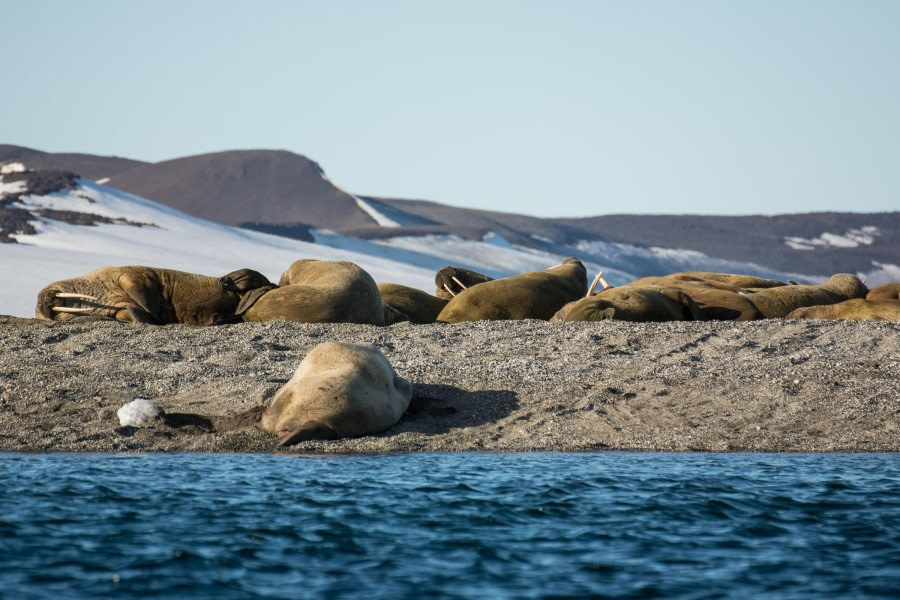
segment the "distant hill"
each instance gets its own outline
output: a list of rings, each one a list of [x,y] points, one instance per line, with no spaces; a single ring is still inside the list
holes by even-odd
[[[50,153],[19,146],[0,144],[0,163],[21,162],[36,170],[62,170],[74,172],[85,178],[95,180],[110,177],[116,174],[148,163],[130,159],[112,156],[107,157],[87,154],[73,153]]]
[[[19,159],[30,167],[70,170],[89,178],[107,177],[111,186],[159,202],[204,219],[308,241],[314,237],[310,230],[323,227],[353,238],[388,243],[392,240],[454,236],[469,241],[495,240],[556,255],[572,252],[598,260],[610,260],[610,252],[621,253],[620,245],[633,247],[618,264],[623,272],[638,273],[654,267],[667,250],[692,251],[712,258],[755,265],[760,269],[794,274],[813,279],[843,272],[900,280],[900,213],[816,213],[767,216],[634,215],[620,214],[561,219],[547,219],[505,212],[468,209],[428,201],[357,196],[334,185],[313,160],[287,151],[247,150],[212,153],[153,163],[81,154],[52,154],[15,146],[0,146],[0,163]]]
[[[285,151],[253,150],[249,151],[232,151],[192,156],[150,164],[143,164],[111,176],[108,184],[122,190],[157,201],[196,216],[216,222],[232,225],[260,224],[287,227],[305,225],[335,229],[376,225],[375,221],[358,206],[356,199],[327,180],[319,165],[305,157]]]

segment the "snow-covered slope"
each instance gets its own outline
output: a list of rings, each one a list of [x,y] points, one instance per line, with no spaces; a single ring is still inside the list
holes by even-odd
[[[0,245],[0,314],[31,317],[39,289],[56,280],[78,276],[105,265],[147,265],[218,276],[243,267],[256,269],[275,281],[291,262],[300,258],[354,261],[372,274],[376,281],[401,283],[432,292],[434,272],[448,264],[469,268],[495,277],[548,268],[572,255],[582,259],[591,274],[603,269],[609,282],[620,285],[634,278],[683,270],[702,270],[750,273],[768,277],[803,279],[795,274],[775,272],[747,263],[715,259],[696,252],[585,240],[571,247],[542,240],[544,250],[513,245],[497,234],[488,234],[480,241],[465,240],[453,235],[412,236],[366,241],[325,230],[312,230],[315,244],[209,222],[142,198],[80,178],[74,187],[43,195],[22,195],[4,208],[27,210],[36,233],[11,235],[18,243]],[[24,192],[22,183],[0,181],[0,190],[7,195]],[[372,202],[366,208],[373,213],[384,207]],[[398,215],[384,214],[385,222]]]

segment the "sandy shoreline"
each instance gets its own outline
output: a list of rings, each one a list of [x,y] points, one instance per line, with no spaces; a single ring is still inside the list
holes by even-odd
[[[388,328],[354,325],[320,325],[277,322],[204,328],[184,326],[155,327],[105,321],[54,323],[0,316],[0,451],[141,451],[347,453],[430,451],[574,451],[597,450],[855,452],[900,451],[900,323],[822,321],[682,322],[637,324],[614,321],[563,324],[529,321],[414,326],[405,322]],[[326,442],[306,442],[285,450],[275,448],[272,436],[258,429],[255,419],[311,347],[328,340],[375,344],[414,386],[413,404],[399,424],[380,435]],[[120,427],[116,409],[140,395],[164,407],[166,419],[149,428]]]

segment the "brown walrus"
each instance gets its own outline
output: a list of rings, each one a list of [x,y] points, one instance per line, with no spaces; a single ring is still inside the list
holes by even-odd
[[[646,277],[629,283],[624,287],[632,287],[644,285],[656,285],[670,289],[682,291],[690,296],[709,320],[725,320],[746,321],[762,318],[762,313],[747,297],[753,291],[719,281],[713,280],[705,280],[691,276],[676,276]]]
[[[872,287],[866,295],[866,299],[873,300],[878,300],[882,299],[887,300],[900,300],[900,283],[885,283]]]
[[[81,277],[58,281],[45,287],[37,296],[36,318],[48,320],[68,320],[82,316],[95,316],[158,325],[178,323],[197,325],[215,325],[241,321],[234,313],[241,300],[239,292],[222,290],[218,278],[172,270],[140,266],[102,267]]]
[[[400,284],[390,283],[378,283],[377,286],[383,301],[401,313],[405,314],[413,324],[426,324],[435,322],[439,313],[446,306],[447,301],[432,295],[422,290]]]
[[[446,266],[438,271],[435,276],[436,297],[448,301],[464,290],[475,285],[494,280],[493,278],[471,270],[460,267]]]
[[[550,319],[555,322],[570,321],[597,321],[611,319],[635,322],[649,322],[683,320],[707,320],[707,318],[689,295],[681,291],[658,286],[636,286],[632,287],[611,287],[599,293],[585,297],[574,303],[567,304]]]
[[[454,323],[466,321],[485,320],[548,319],[568,302],[576,300],[584,296],[587,290],[586,269],[579,259],[567,258],[563,263],[543,271],[536,271],[480,283],[461,292],[451,300],[438,316],[438,322]]]
[[[392,323],[397,318],[393,309],[385,305],[371,276],[356,264],[346,261],[326,261],[311,259],[303,259],[294,262],[280,277],[279,286],[260,295],[247,294],[234,311],[248,322],[279,320],[314,323],[353,323],[377,325],[386,325],[386,313]],[[234,277],[233,273],[225,277]]]
[[[750,275],[725,273],[688,271],[670,274],[669,277],[680,278],[694,278],[702,280],[722,283],[737,287],[744,288],[761,289],[784,286],[788,284],[778,280],[762,278]]]
[[[328,341],[312,349],[302,361],[292,377],[276,394],[271,404],[261,418],[260,427],[267,432],[280,436],[276,443],[285,446],[312,439],[329,439],[360,436],[384,431],[397,423],[410,404],[412,392],[411,383],[397,375],[385,356],[374,347]]]
[[[877,299],[873,300],[857,298],[834,304],[805,307],[798,308],[787,315],[787,319],[827,319],[850,320],[895,321],[900,321],[900,301],[889,299]]]
[[[796,309],[804,307],[833,304],[856,298],[864,298],[868,290],[861,280],[851,274],[836,274],[820,285],[790,285],[756,290],[748,293],[746,297],[756,306],[764,318],[783,318]]]

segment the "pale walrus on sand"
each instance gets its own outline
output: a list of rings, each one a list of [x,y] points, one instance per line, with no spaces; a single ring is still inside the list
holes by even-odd
[[[215,325],[241,321],[234,313],[241,300],[239,292],[222,290],[218,278],[178,271],[141,266],[103,267],[80,277],[59,281],[47,286],[39,293],[36,308],[36,318],[48,320],[68,320],[82,316],[91,316],[158,325],[180,323],[195,325]]]
[[[567,258],[563,263],[543,271],[536,271],[480,283],[457,294],[439,314],[438,322],[454,323],[466,321],[487,320],[549,319],[567,303],[583,297],[587,290],[586,269],[579,259]]]
[[[396,315],[397,311],[384,304],[375,282],[367,272],[353,262],[304,259],[294,262],[282,276],[277,287],[262,294],[247,294],[235,312],[248,322],[279,320],[313,323],[352,323],[378,325],[382,326],[403,319]],[[234,279],[236,274],[246,270],[240,270],[223,277]]]
[[[271,404],[261,418],[260,427],[267,432],[280,436],[276,443],[280,446],[288,446],[306,440],[354,437],[381,432],[396,424],[407,409],[411,400],[412,388],[408,381],[398,376],[384,355],[374,347],[337,342],[327,342],[313,348],[301,362],[292,378],[277,392]]]

